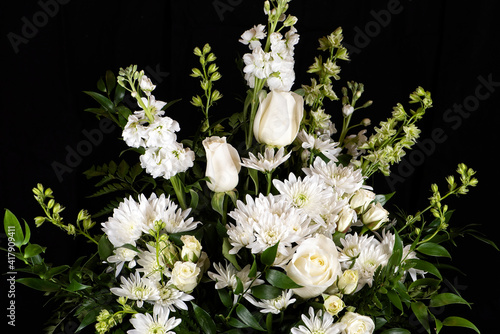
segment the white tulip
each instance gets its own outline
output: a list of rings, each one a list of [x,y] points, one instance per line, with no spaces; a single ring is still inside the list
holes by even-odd
[[[241,168],[240,159],[239,155],[235,148],[226,142],[226,137],[221,137],[213,136],[203,140],[203,145],[205,149],[207,162],[206,171],[205,175],[211,180],[207,184],[209,189],[215,192],[225,192],[234,189],[237,185],[239,180],[238,175]]]
[[[282,147],[291,144],[296,138],[303,116],[303,100],[302,96],[292,92],[275,91],[273,90],[261,101],[257,112],[254,119],[253,129],[255,138],[259,143],[277,147]]]
[[[294,293],[303,298],[310,298],[318,296],[335,283],[338,276],[342,274],[338,257],[338,251],[332,239],[322,235],[318,235],[304,241],[299,245],[290,261],[286,267],[286,274],[295,282],[303,287],[294,290]]]

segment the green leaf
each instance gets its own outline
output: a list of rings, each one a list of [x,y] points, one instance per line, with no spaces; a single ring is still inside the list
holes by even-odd
[[[386,204],[389,200],[395,193],[396,192],[393,192],[389,194],[377,194],[375,197],[374,202],[376,203],[380,203],[382,206]]]
[[[108,93],[112,92],[115,87],[116,83],[116,78],[112,71],[108,70],[107,70],[105,74],[106,88]]]
[[[441,283],[441,281],[433,278],[423,278],[421,279],[417,279],[416,281],[412,282],[408,288],[408,290],[411,290],[419,286],[423,286],[436,287]]]
[[[22,245],[24,245],[28,244],[31,236],[31,232],[28,224],[25,220],[24,222],[25,224],[25,234],[24,239]]]
[[[83,290],[88,288],[92,286],[82,284],[74,279],[72,279],[70,283],[66,288],[67,291],[69,291],[73,292]]]
[[[225,289],[217,289],[218,294],[221,301],[225,307],[229,308],[232,306],[233,302],[230,296],[228,291]]]
[[[242,322],[254,329],[260,331],[265,331],[265,330],[254,317],[251,313],[246,307],[241,304],[239,304],[236,308],[236,313]]]
[[[266,273],[266,280],[273,286],[283,289],[289,289],[300,288],[301,286],[297,284],[290,278],[285,274],[284,273],[277,270],[272,269],[268,269]]]
[[[241,268],[238,263],[236,258],[235,254],[230,254],[229,251],[232,247],[227,237],[223,239],[222,252],[223,254],[226,259],[230,261],[230,262],[237,270],[241,270]]]
[[[122,101],[125,96],[126,92],[126,90],[123,86],[119,85],[117,85],[115,89],[114,98],[114,104],[116,105]]]
[[[106,97],[101,94],[95,92],[89,91],[85,91],[83,92],[90,96],[100,104],[106,111],[110,113],[114,113],[114,103],[111,101]]]
[[[385,330],[380,334],[411,334],[411,332],[405,329],[401,328],[392,328],[390,329]]]
[[[76,330],[75,333],[77,333],[82,330],[82,329],[95,322],[97,317],[99,314],[101,310],[100,308],[93,308],[88,312],[82,320],[79,326]]]
[[[416,248],[416,250],[423,254],[436,257],[446,257],[451,258],[451,257],[450,253],[446,250],[446,248],[438,244],[430,242],[425,242],[427,243],[422,244]]]
[[[219,192],[217,193],[213,193],[212,199],[211,202],[212,208],[222,216],[224,215],[224,209],[223,209],[225,197],[225,193],[223,192]]]
[[[16,217],[10,210],[6,209],[4,217],[4,229],[6,234],[9,241],[12,241],[19,249],[23,244],[25,238],[22,231],[20,223]]]
[[[460,296],[456,294],[452,293],[440,293],[442,294],[435,295],[431,297],[431,300],[429,304],[429,307],[439,307],[451,304],[465,304],[469,306],[470,308],[470,304],[464,299]]]
[[[234,294],[239,295],[243,293],[244,292],[244,288],[243,284],[241,280],[238,276],[235,276],[236,282],[236,288],[234,290]]]
[[[100,259],[103,261],[107,260],[107,258],[113,254],[114,247],[107,237],[108,236],[102,235],[98,243],[98,251]]]
[[[421,302],[416,302],[411,304],[411,308],[413,312],[419,321],[428,333],[431,333],[430,330],[428,315],[428,309],[426,305]]]
[[[58,284],[45,280],[37,278],[20,278],[16,280],[16,281],[29,287],[36,290],[48,292],[53,292],[57,291],[61,288]]]
[[[406,267],[407,269],[414,268],[422,270],[434,275],[440,279],[442,279],[442,277],[438,269],[431,263],[423,260],[417,259],[410,259],[406,260]]]
[[[400,298],[398,294],[398,293],[393,290],[388,290],[387,295],[392,304],[396,307],[401,311],[403,311],[403,306]]]
[[[43,247],[37,244],[30,244],[25,248],[24,253],[24,258],[30,258],[35,256],[43,252],[45,252],[46,248],[47,247]]]
[[[252,254],[254,258],[253,262],[248,275],[249,278],[255,278],[257,275],[257,271],[258,267],[257,266],[257,262],[254,254]]]
[[[195,316],[197,321],[204,333],[211,334],[215,334],[216,332],[216,327],[215,323],[212,318],[205,310],[194,303],[192,301],[192,304]]]
[[[271,247],[268,248],[262,252],[261,257],[261,261],[264,265],[268,266],[272,266],[275,260],[277,254],[277,250],[279,243],[279,242],[277,243]]]
[[[54,276],[60,274],[70,268],[70,266],[66,265],[56,267],[48,269],[47,271],[43,276],[44,279],[50,279]]]
[[[252,288],[252,295],[257,298],[266,300],[273,299],[279,297],[282,293],[282,289],[269,285],[268,285],[262,284],[264,285],[259,285]]]
[[[444,326],[457,327],[463,327],[471,329],[477,332],[478,333],[480,333],[479,329],[471,322],[468,320],[461,317],[454,316],[450,316],[443,320],[442,323]]]

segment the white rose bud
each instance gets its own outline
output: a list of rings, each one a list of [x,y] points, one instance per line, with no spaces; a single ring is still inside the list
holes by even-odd
[[[348,206],[344,206],[341,210],[339,214],[339,218],[337,222],[337,231],[344,233],[348,230],[352,223],[354,223],[357,219],[357,215],[355,211],[356,210],[354,210]]]
[[[353,312],[347,312],[342,318],[340,322],[346,326],[343,333],[348,334],[372,334],[375,328],[374,322],[370,317],[361,315]]]
[[[303,106],[304,102],[302,96],[292,92],[272,91],[260,102],[259,108],[255,116],[253,128],[255,138],[259,143],[277,147],[282,147],[291,144],[296,138],[303,116]]]
[[[184,292],[189,293],[197,286],[198,282],[198,277],[201,271],[199,267],[195,263],[191,262],[187,262],[177,261],[175,264],[171,274],[171,283],[180,290]]]
[[[181,236],[181,238],[182,243],[183,241],[183,246],[181,250],[181,257],[184,261],[197,262],[199,257],[200,257],[202,247],[200,243],[197,239],[196,237],[189,235],[185,235]]]
[[[239,155],[235,148],[226,142],[226,138],[214,136],[203,140],[203,145],[205,149],[207,162],[206,171],[205,175],[211,180],[207,184],[209,189],[215,192],[225,192],[234,189],[237,185],[239,180],[238,175],[241,168],[240,159]]]
[[[371,203],[368,208],[363,214],[361,219],[364,225],[368,227],[371,230],[376,230],[380,228],[383,224],[389,220],[389,212],[383,208],[380,203]]]
[[[363,213],[367,208],[370,203],[375,199],[375,195],[376,194],[371,191],[364,189],[359,189],[354,193],[349,202],[350,206],[359,213]]]
[[[344,294],[349,294],[353,293],[356,289],[358,285],[359,277],[358,271],[356,270],[346,269],[342,275],[339,279],[337,285],[340,291]]]
[[[332,295],[325,299],[324,304],[325,309],[330,315],[335,316],[345,307],[345,304],[342,299],[335,295]]]
[[[296,250],[292,258],[286,267],[286,273],[293,281],[302,286],[301,288],[293,289],[294,293],[303,298],[309,298],[318,296],[335,283],[341,272],[337,249],[332,239],[322,235],[318,235],[314,237],[307,239],[300,244]]]

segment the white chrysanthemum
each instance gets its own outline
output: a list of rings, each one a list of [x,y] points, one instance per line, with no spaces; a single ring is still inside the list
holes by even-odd
[[[178,326],[181,322],[181,320],[174,317],[169,318],[169,311],[156,314],[152,315],[148,313],[144,314],[140,313],[135,314],[130,320],[130,322],[135,328],[127,331],[128,334],[151,334],[155,333],[162,334],[175,334],[175,332],[171,330]]]
[[[137,202],[130,196],[128,199],[126,198],[120,203],[118,207],[113,210],[113,216],[109,218],[106,222],[102,223],[104,233],[107,235],[109,240],[116,248],[127,244],[135,245],[137,240],[139,239],[142,233],[144,218],[140,210]]]
[[[330,186],[334,187],[335,190],[340,196],[353,194],[356,191],[361,188],[368,188],[362,184],[365,179],[360,169],[355,169],[351,166],[344,167],[341,165],[337,165],[335,162],[331,161],[327,163],[318,156],[310,167],[306,168],[303,168],[304,173],[309,176],[318,175],[321,179],[324,182]]]
[[[131,274],[129,279],[122,276],[121,281],[122,283],[120,287],[113,287],[109,290],[114,294],[121,297],[125,297],[132,300],[136,300],[138,307],[142,307],[144,301],[157,301],[160,297],[159,292],[156,286],[155,282],[147,278],[140,276],[139,272],[134,273],[136,274]]]
[[[279,242],[278,249],[277,259],[285,259],[291,254],[294,244],[315,232],[319,226],[315,224],[310,224],[310,219],[303,210],[293,207],[291,202],[275,196],[271,194],[267,196],[261,194],[255,199],[248,195],[246,198],[246,204],[238,200],[236,209],[227,214],[237,222],[228,226],[228,231],[229,241],[233,247],[230,251],[231,254],[235,254],[243,247],[249,248],[253,254],[260,253]]]
[[[358,271],[359,275],[358,287],[357,290],[360,290],[367,283],[371,288],[373,281],[373,277],[375,272],[379,266],[385,266],[387,263],[390,256],[384,252],[383,248],[378,245],[372,245],[369,247],[362,248],[357,259],[355,261],[354,266],[351,268]]]
[[[265,26],[261,24],[257,24],[259,25],[253,27],[253,28],[246,31],[241,35],[241,39],[238,41],[245,45],[249,45],[249,49],[252,50],[256,48],[261,46],[261,44],[260,40],[266,37]]]
[[[166,267],[164,259],[161,255],[157,257],[156,248],[148,244],[147,245],[147,250],[141,251],[138,257],[137,263],[140,267],[136,271],[140,273],[143,273],[143,277],[148,278],[155,282],[160,281],[163,274],[169,276],[169,269]]]
[[[242,158],[243,163],[242,161],[241,165],[248,168],[255,169],[264,173],[271,172],[289,158],[292,152],[290,152],[286,155],[284,155],[284,148],[282,147],[275,153],[274,148],[266,147],[264,156],[259,152],[257,158],[251,153],[249,153],[249,158]]]
[[[315,315],[314,310],[311,306],[309,309],[309,318],[304,313],[301,318],[305,325],[300,325],[291,329],[291,334],[335,334],[340,333],[346,326],[341,323],[334,323],[334,320],[333,316],[326,312],[318,310]]]
[[[320,152],[324,155],[329,159],[334,162],[338,161],[337,157],[342,149],[338,147],[339,143],[335,142],[327,135],[323,135],[317,136],[318,135],[308,134],[305,130],[301,130],[297,135],[297,139],[300,144],[302,148],[312,151]]]
[[[238,283],[236,276],[239,278],[243,286],[243,291],[245,291],[251,286],[249,285],[255,286],[260,285],[264,283],[264,281],[260,279],[255,279],[255,281],[249,277],[249,273],[251,268],[250,264],[246,265],[240,272],[231,264],[226,264],[225,268],[223,265],[214,263],[214,267],[217,273],[209,271],[207,273],[210,278],[211,279],[216,282],[215,287],[217,289],[221,289],[227,287],[231,288],[233,292],[236,290]],[[236,302],[238,297],[236,294],[234,297],[234,302]],[[260,272],[257,272],[257,278],[260,274]],[[247,292],[243,295],[245,296],[249,293]]]
[[[322,217],[326,225],[319,227],[317,232],[329,236],[333,235],[337,229],[341,217],[340,215],[343,210],[345,211],[345,208],[348,207],[348,203],[347,199],[343,198],[338,198],[338,196],[335,192],[334,195],[329,200],[324,203],[326,209]]]
[[[372,236],[368,236],[366,235],[360,236],[356,233],[352,234],[347,234],[344,238],[340,239],[342,246],[338,248],[339,250],[339,260],[343,268],[343,269],[347,269],[351,265],[352,261],[356,259],[359,255],[363,249],[371,247],[373,245],[377,245],[380,243]]]
[[[258,301],[252,296],[247,296],[246,299],[255,306],[261,309],[260,312],[263,313],[268,313],[279,314],[286,309],[289,305],[293,304],[297,299],[291,297],[293,296],[293,290],[287,290],[283,291],[281,295],[273,299],[263,300]]]
[[[191,208],[184,210],[182,208],[178,208],[177,204],[170,201],[169,206],[166,208],[161,217],[162,221],[165,225],[164,230],[168,233],[175,233],[191,231],[195,229],[200,222],[198,221],[194,221],[193,217],[188,218],[191,211]]]
[[[322,217],[328,212],[328,208],[324,204],[329,202],[334,195],[333,189],[330,187],[326,187],[323,181],[317,176],[307,176],[302,179],[301,177],[297,177],[291,172],[287,180],[283,181],[276,179],[272,181],[274,185],[284,199],[290,202],[294,206],[303,210],[316,223],[324,226],[324,221]]]
[[[158,282],[157,286],[159,293],[160,298],[154,302],[153,314],[158,314],[162,312],[167,312],[171,311],[174,312],[178,309],[184,310],[188,310],[188,307],[185,302],[189,301],[194,299],[194,297],[184,292],[179,290],[172,286],[162,284]]]
[[[121,271],[125,263],[128,262],[128,268],[134,268],[136,264],[135,258],[138,253],[134,250],[128,248],[122,247],[118,247],[113,250],[113,254],[107,258],[107,263],[116,263],[115,277],[117,277]]]
[[[147,147],[161,147],[170,146],[177,141],[177,137],[174,133],[179,131],[180,127],[178,122],[169,117],[165,116],[166,117],[155,117],[155,121],[147,126],[146,138],[145,143]]]

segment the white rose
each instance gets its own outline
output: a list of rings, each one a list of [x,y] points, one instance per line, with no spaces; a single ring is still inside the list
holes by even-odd
[[[215,192],[225,192],[234,189],[237,185],[239,180],[238,175],[241,168],[240,159],[239,155],[235,148],[226,142],[226,138],[214,136],[203,140],[203,145],[205,149],[207,162],[206,171],[205,175],[209,178],[211,182],[206,182],[209,189]]]
[[[342,300],[342,299],[335,295],[332,295],[327,298],[326,298],[324,302],[324,306],[326,311],[333,316],[335,316],[345,307],[345,303]]]
[[[338,282],[337,285],[340,291],[344,294],[350,294],[355,291],[358,285],[359,277],[358,271],[356,270],[346,269],[343,273]]]
[[[192,291],[196,287],[198,283],[198,277],[201,271],[197,264],[192,262],[187,262],[177,261],[174,265],[171,275],[171,283],[175,286],[180,290],[188,293]]]
[[[363,214],[361,219],[364,225],[368,227],[371,230],[376,230],[381,227],[383,223],[387,222],[390,219],[388,218],[389,212],[384,209],[380,203],[371,203],[368,208]]]
[[[181,257],[184,261],[197,262],[199,257],[200,257],[202,247],[200,243],[197,239],[197,238],[191,235],[185,235],[181,236],[181,238],[182,243],[183,241],[183,246],[181,250]]]
[[[341,272],[337,249],[332,239],[328,238],[322,234],[315,237],[307,239],[300,244],[296,250],[291,260],[286,267],[286,273],[290,278],[302,287],[294,290],[294,293],[303,298],[309,298],[318,296],[334,283]]]
[[[364,189],[359,189],[354,193],[349,202],[350,206],[359,213],[361,213],[365,211],[370,203],[375,199],[375,195],[376,194],[371,191]]]
[[[341,318],[341,323],[345,324],[346,326],[343,333],[348,334],[369,334],[373,333],[375,326],[373,320],[369,317],[365,316],[352,312],[348,312]]]
[[[303,100],[302,96],[292,92],[275,91],[273,90],[261,101],[257,112],[254,119],[253,129],[256,140],[260,143],[271,146],[282,147],[291,144],[296,138],[303,116]]]

